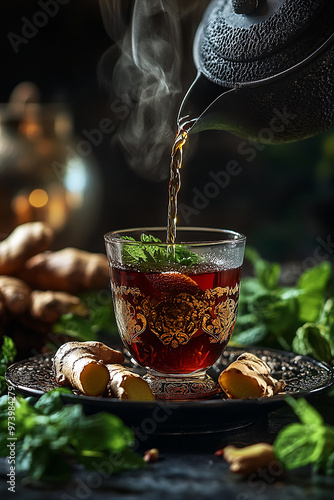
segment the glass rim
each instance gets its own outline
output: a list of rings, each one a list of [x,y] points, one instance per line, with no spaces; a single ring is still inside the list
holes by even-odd
[[[167,226],[153,226],[151,227],[137,227],[112,231],[105,233],[104,238],[105,242],[112,243],[116,243],[138,245],[138,243],[145,245],[163,246],[178,245],[189,245],[196,246],[208,245],[244,243],[246,240],[246,236],[240,232],[227,229],[205,227],[185,226],[181,226],[177,228],[177,232],[183,231],[189,233],[192,231],[203,232],[201,233],[209,232],[219,234],[228,234],[234,236],[231,238],[223,238],[218,240],[186,241],[177,241],[173,244],[169,244],[166,242],[146,242],[126,240],[123,240],[119,237],[123,235],[125,236],[131,232],[148,232],[149,235],[151,232],[162,231],[167,232]]]

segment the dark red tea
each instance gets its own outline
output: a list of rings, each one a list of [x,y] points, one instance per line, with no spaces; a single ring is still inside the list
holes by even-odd
[[[235,324],[238,303],[241,268],[218,270],[195,266],[197,270],[183,274],[176,272],[150,272],[146,273],[128,269],[113,267],[111,271],[111,277],[116,316],[120,333],[124,343],[135,360],[142,366],[164,374],[184,374],[205,370],[215,362],[229,341]]]

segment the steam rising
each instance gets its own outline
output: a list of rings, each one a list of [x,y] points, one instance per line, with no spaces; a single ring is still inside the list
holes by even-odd
[[[181,74],[182,51],[180,13],[177,0],[136,0],[132,2],[125,0],[100,0],[100,5],[106,30],[119,49],[120,56],[115,64],[114,57],[114,50],[106,52],[100,64],[100,77],[103,84],[111,87],[114,98],[118,97],[127,109],[119,123],[118,138],[124,149],[130,166],[143,176],[160,180],[168,177],[170,153],[176,130],[176,119],[182,91]]]

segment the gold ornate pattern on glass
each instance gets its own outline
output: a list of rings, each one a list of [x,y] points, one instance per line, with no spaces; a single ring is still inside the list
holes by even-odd
[[[166,378],[152,377],[148,374],[144,378],[149,384],[156,397],[160,399],[174,399],[178,400],[203,398],[203,396],[208,397],[216,394],[219,390],[218,386],[213,380],[213,379],[206,374],[199,374],[182,379],[170,377]]]
[[[164,345],[169,345],[174,348],[188,343],[191,338],[198,333],[201,329],[210,336],[210,343],[222,343],[228,339],[236,320],[238,300],[239,284],[232,288],[228,287],[218,287],[199,292],[194,295],[184,292],[177,294],[162,293],[157,296],[144,296],[138,288],[112,285],[112,288],[114,295],[115,313],[121,333],[127,343],[141,342],[140,335],[148,328],[157,336]]]
[[[123,335],[125,340],[128,344],[135,343],[140,341],[139,336],[145,331],[147,324],[146,318],[141,314],[137,312],[135,308],[131,303],[120,297],[115,302],[115,313],[118,320],[120,329]]]
[[[230,298],[230,295],[238,294],[240,285],[236,284],[234,288],[224,287],[225,288],[219,287],[212,289],[205,290],[205,298],[208,303],[209,301],[209,307],[203,317],[202,326],[203,330],[211,336],[210,342],[215,343],[219,342],[221,343],[228,340],[231,331],[236,321],[238,300],[234,300],[234,298]],[[224,297],[226,295],[226,299],[217,303],[215,299]]]
[[[112,284],[112,290],[114,297],[115,316],[117,320],[119,328],[123,336],[125,341],[129,344],[141,342],[140,335],[145,331],[147,324],[146,318],[140,313],[140,306],[138,301],[138,297],[141,297],[141,293],[138,288],[132,287],[119,286]],[[132,300],[126,300],[124,296],[131,295]]]
[[[147,320],[150,329],[161,341],[165,345],[170,345],[175,348],[182,344],[187,344],[191,337],[197,332],[200,327],[205,307],[204,302],[195,296],[183,292],[176,295],[171,295],[167,293],[160,294],[159,298],[147,297],[142,301],[142,311]]]

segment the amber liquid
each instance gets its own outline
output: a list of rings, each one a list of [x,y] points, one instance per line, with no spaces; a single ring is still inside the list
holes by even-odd
[[[111,272],[114,300],[116,310],[129,311],[128,320],[123,318],[127,315],[119,315],[118,326],[123,341],[133,358],[142,366],[163,374],[186,374],[207,369],[216,361],[228,343],[234,327],[235,317],[229,322],[227,331],[221,331],[222,337],[219,341],[203,329],[218,324],[217,312],[226,300],[235,305],[235,314],[238,300],[241,268],[220,270],[198,267],[195,271],[185,273],[153,272],[146,273],[128,269],[114,267]],[[211,290],[228,289],[228,294],[219,295]],[[139,330],[141,335],[136,336]]]
[[[185,145],[188,137],[187,130],[190,126],[190,122],[179,125],[175,140],[172,148],[170,169],[169,192],[168,209],[167,232],[167,244],[172,245],[176,240],[177,209],[177,198],[181,185],[181,181],[180,172],[182,165],[183,146]]]

